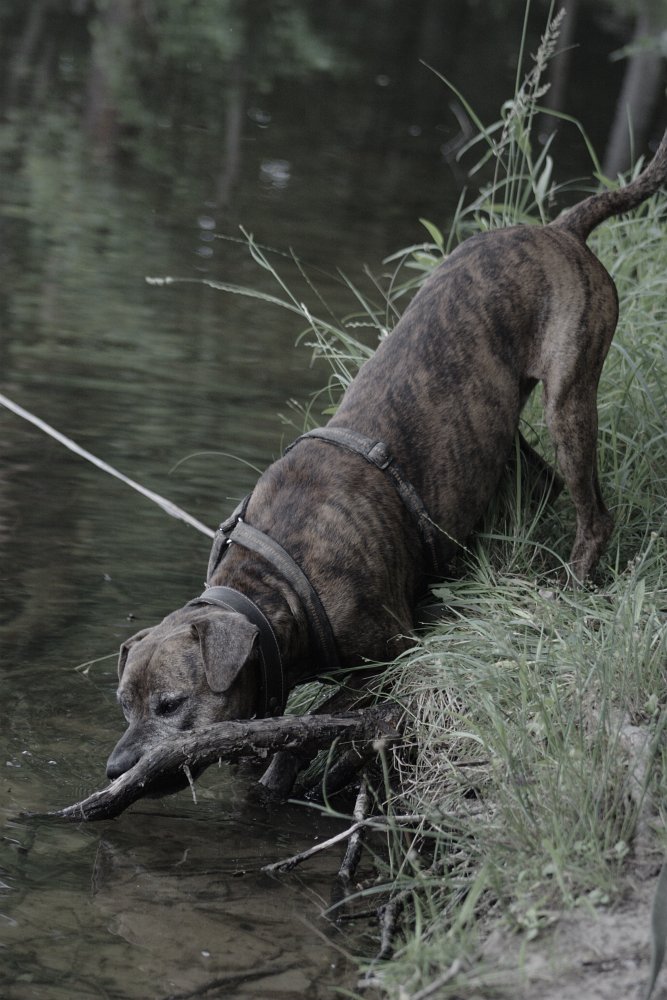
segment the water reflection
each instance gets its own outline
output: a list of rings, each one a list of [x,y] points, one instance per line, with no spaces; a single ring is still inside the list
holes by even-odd
[[[346,942],[324,915],[336,869],[331,864],[282,882],[257,873],[258,854],[271,861],[319,838],[330,824],[284,810],[274,819],[233,801],[228,788],[222,793],[202,785],[199,807],[152,805],[135,811],[99,832],[88,827],[76,831],[41,825],[30,828],[7,824],[3,852],[9,863],[2,882],[13,908],[1,918],[0,931],[12,971],[2,995],[11,998],[58,996],[187,997],[204,994],[261,997],[329,997],[334,983],[351,970],[346,958]]]

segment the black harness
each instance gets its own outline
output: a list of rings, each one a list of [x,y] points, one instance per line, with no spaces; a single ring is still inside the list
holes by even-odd
[[[340,664],[336,643],[329,619],[317,593],[303,571],[289,554],[275,539],[246,523],[244,519],[250,498],[249,494],[219,527],[214,538],[207,570],[207,582],[221,562],[229,545],[235,543],[261,556],[283,577],[301,602],[320,667],[313,677],[338,672]],[[415,489],[405,477],[384,443],[348,429],[328,426],[315,429],[297,438],[286,450],[285,455],[301,441],[316,438],[359,455],[388,476],[418,528],[426,554],[433,567],[437,569],[437,529]],[[283,711],[286,698],[284,672],[278,644],[270,624],[260,609],[250,598],[233,588],[208,586],[201,596],[188,605],[214,605],[244,614],[259,630],[259,643],[262,689],[262,712],[264,716],[279,714]]]
[[[359,455],[372,465],[387,475],[415,523],[421,537],[427,558],[434,570],[438,570],[438,549],[437,542],[439,529],[430,516],[418,493],[406,477],[384,442],[370,438],[353,430],[339,427],[326,426],[309,431],[299,437],[286,449],[286,454],[301,441],[314,438],[319,439]]]

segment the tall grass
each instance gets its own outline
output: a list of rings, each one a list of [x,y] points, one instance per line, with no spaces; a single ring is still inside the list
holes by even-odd
[[[616,530],[601,565],[598,586],[576,591],[561,590],[557,575],[574,536],[574,513],[566,494],[550,507],[526,493],[521,476],[510,472],[482,527],[466,549],[454,578],[434,589],[447,608],[439,624],[421,634],[417,646],[387,668],[382,684],[404,707],[407,719],[405,744],[393,752],[394,781],[385,809],[423,816],[410,832],[403,825],[388,842],[383,874],[387,891],[404,893],[406,919],[393,961],[370,966],[371,983],[385,996],[402,1000],[455,996],[515,995],[516,968],[488,950],[489,932],[500,927],[530,942],[570,907],[606,906],[620,893],[637,853],[661,858],[665,844],[657,793],[664,783],[665,755],[661,739],[667,720],[667,578],[664,531],[667,502],[667,369],[664,338],[667,325],[667,202],[656,196],[628,218],[608,222],[595,233],[590,244],[614,277],[619,291],[621,320],[599,387],[599,460],[602,491],[616,519]],[[324,409],[330,409],[374,346],[356,336],[360,325],[376,340],[388,335],[407,298],[451,247],[471,232],[517,222],[546,222],[559,192],[548,147],[534,144],[533,129],[543,92],[542,75],[557,38],[558,21],[549,25],[532,67],[495,125],[478,127],[479,164],[492,178],[467,205],[461,202],[447,236],[426,221],[429,241],[388,257],[386,283],[375,282],[367,294],[350,284],[359,313],[346,323],[317,317],[291,293],[267,254],[249,237],[252,257],[280,283],[280,294],[271,300],[299,315],[307,327],[301,338],[330,363],[332,374]],[[524,431],[549,455],[538,397],[524,413]]]
[[[521,492],[520,477],[501,491],[482,528],[470,544],[457,578],[434,589],[448,608],[441,622],[390,668],[393,695],[406,707],[409,739],[394,755],[400,790],[392,795],[391,808],[424,816],[409,845],[390,853],[386,879],[411,897],[404,940],[391,962],[372,967],[373,983],[387,996],[403,1000],[425,996],[487,996],[514,995],[517,969],[496,953],[491,964],[485,940],[499,926],[529,942],[570,907],[607,905],[621,893],[637,853],[661,860],[665,843],[658,792],[665,782],[663,733],[667,719],[667,579],[664,530],[667,505],[667,371],[665,343],[667,312],[667,204],[656,196],[629,219],[611,220],[589,242],[617,281],[622,319],[604,370],[599,392],[601,485],[617,524],[595,588],[563,592],[553,576],[574,535],[574,513],[566,495],[551,508],[539,507]],[[497,158],[493,180],[452,223],[455,234],[520,221],[544,221],[543,205],[555,191],[542,185],[546,160],[536,175],[529,132],[536,107],[530,100],[513,104],[513,131],[498,123],[504,141],[490,149]],[[548,453],[539,401],[533,402],[524,418],[528,429]],[[498,193],[511,195],[511,204],[498,204]]]

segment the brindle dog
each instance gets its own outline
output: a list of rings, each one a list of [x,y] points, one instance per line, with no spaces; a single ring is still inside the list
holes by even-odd
[[[599,489],[596,456],[597,419],[596,389],[617,321],[617,296],[613,280],[585,244],[590,231],[610,216],[630,210],[656,191],[667,177],[667,134],[648,168],[626,187],[589,197],[546,227],[518,226],[475,236],[461,244],[429,277],[397,325],[350,385],[329,427],[348,428],[385,444],[438,528],[438,564],[445,564],[475,526],[495,491],[512,446],[523,405],[538,381],[543,382],[546,420],[561,471],[576,510],[577,527],[569,564],[574,581],[583,581],[593,569],[613,529]],[[262,474],[244,510],[243,521],[281,544],[307,577],[328,617],[340,667],[350,669],[366,661],[385,661],[410,644],[415,604],[433,567],[415,519],[387,474],[354,453],[318,439],[305,438]],[[261,643],[257,621],[237,608],[195,603],[170,613],[161,623],[132,637],[120,649],[118,698],[130,725],[108,760],[107,773],[112,780],[133,766],[156,739],[213,722],[261,715]],[[253,550],[232,543],[213,570],[208,586],[223,585],[245,594],[269,623],[283,663],[286,691],[313,673],[319,652],[305,605],[280,569]]]

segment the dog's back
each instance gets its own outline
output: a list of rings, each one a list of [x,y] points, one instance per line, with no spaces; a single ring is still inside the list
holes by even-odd
[[[610,519],[598,491],[595,452],[597,432],[595,397],[598,380],[616,325],[619,304],[612,279],[584,242],[592,230],[610,216],[631,210],[655,192],[667,178],[667,133],[648,167],[627,186],[594,195],[577,204],[548,226],[518,226],[478,235],[466,240],[435,270],[408,307],[398,325],[363,368],[346,393],[331,424],[352,427],[387,441],[442,530],[443,556],[452,553],[451,539],[463,542],[492,497],[512,444],[522,406],[538,381],[544,383],[546,417],[560,464],[583,526],[573,552],[576,574],[584,577],[591,569],[610,530]]]

